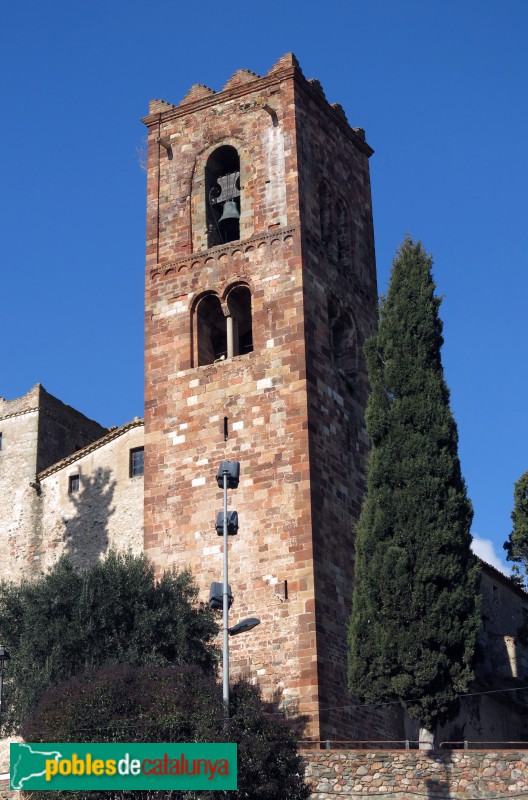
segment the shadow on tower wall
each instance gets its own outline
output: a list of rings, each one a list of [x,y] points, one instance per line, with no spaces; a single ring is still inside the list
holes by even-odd
[[[70,518],[64,520],[65,529],[64,536],[66,544],[65,553],[71,560],[75,567],[85,568],[97,562],[102,554],[107,553],[109,542],[108,530],[110,517],[115,513],[115,507],[112,503],[117,480],[112,479],[112,470],[100,467],[90,476],[79,475],[79,490],[69,494],[69,499],[75,510],[75,515]]]

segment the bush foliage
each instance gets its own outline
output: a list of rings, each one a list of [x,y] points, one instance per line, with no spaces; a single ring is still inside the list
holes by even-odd
[[[9,729],[19,731],[29,741],[68,742],[236,742],[238,746],[238,791],[228,792],[90,792],[90,800],[138,800],[178,798],[217,800],[220,796],[269,800],[284,796],[292,800],[307,800],[310,793],[303,781],[304,771],[292,730],[247,682],[236,683],[231,690],[231,718],[226,724],[221,687],[217,681],[217,653],[212,641],[218,629],[209,607],[196,608],[197,589],[188,573],[165,573],[158,582],[146,558],[112,553],[103,561],[80,574],[64,558],[46,575],[33,583],[3,584],[0,588],[0,640],[12,654],[3,711],[7,710]],[[23,792],[33,800],[86,800],[86,792]]]
[[[120,555],[111,552],[104,560],[82,573],[76,572],[68,558],[62,558],[50,572],[34,582],[25,581],[21,584],[3,583],[0,587],[0,640],[9,651],[12,659],[6,677],[3,714],[5,729],[16,730],[34,710],[42,693],[84,670],[116,663],[170,665],[196,665],[207,674],[215,673],[217,660],[213,640],[217,627],[210,608],[196,608],[197,590],[189,573],[165,573],[159,581],[155,580],[153,567],[144,556]]]
[[[108,800],[114,797],[124,800],[146,800],[151,795],[160,798],[182,797],[215,800],[224,795],[234,799],[273,800],[282,796],[292,800],[307,800],[310,793],[303,780],[304,769],[296,745],[294,734],[281,717],[275,714],[271,705],[263,703],[256,689],[243,682],[233,685],[231,695],[232,718],[226,723],[221,688],[212,675],[203,673],[198,667],[159,667],[152,665],[134,668],[129,665],[116,665],[80,675],[46,693],[34,714],[24,727],[23,732],[27,741],[126,742],[236,742],[238,746],[238,790],[233,792],[204,791],[196,792],[90,792],[90,800]],[[32,792],[32,800],[85,800],[86,793],[52,791]]]

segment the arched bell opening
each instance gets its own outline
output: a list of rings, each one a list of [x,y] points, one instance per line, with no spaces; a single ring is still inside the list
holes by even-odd
[[[240,160],[237,150],[229,145],[223,145],[215,150],[208,158],[205,169],[206,215],[208,242],[208,248],[240,239]]]
[[[227,343],[226,320],[221,305],[220,300],[216,294],[208,294],[201,299],[195,309],[195,327],[197,347],[197,366],[201,366],[214,363],[216,361],[227,357]]]
[[[253,351],[252,315],[251,302],[251,293],[249,288],[244,285],[237,285],[228,292],[227,299],[227,304],[229,315],[226,319],[227,327],[227,347],[228,357],[245,354]]]

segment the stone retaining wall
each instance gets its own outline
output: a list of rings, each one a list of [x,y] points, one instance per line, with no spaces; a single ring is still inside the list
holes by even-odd
[[[418,800],[421,796],[427,800],[455,798],[459,800],[497,800],[504,797],[528,800],[528,752],[463,750],[445,751],[373,751],[342,750],[305,753],[307,780],[313,788],[311,800],[332,800],[342,798],[371,799],[375,797],[389,797],[393,800]]]
[[[312,786],[311,800],[339,800],[344,797],[359,800],[372,800],[376,798],[389,798],[393,800],[482,800],[501,800],[506,797],[515,800],[528,800],[528,751],[434,751],[430,754],[416,751],[365,751],[342,750],[334,751],[305,752],[307,782]],[[20,793],[9,791],[8,781],[0,781],[0,800],[14,800]]]

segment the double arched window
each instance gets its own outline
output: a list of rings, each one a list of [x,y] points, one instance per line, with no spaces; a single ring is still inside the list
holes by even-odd
[[[194,345],[193,362],[194,366],[202,366],[253,351],[251,292],[247,285],[240,283],[229,287],[222,302],[216,292],[207,292],[200,297],[194,307],[193,316],[193,339]]]

